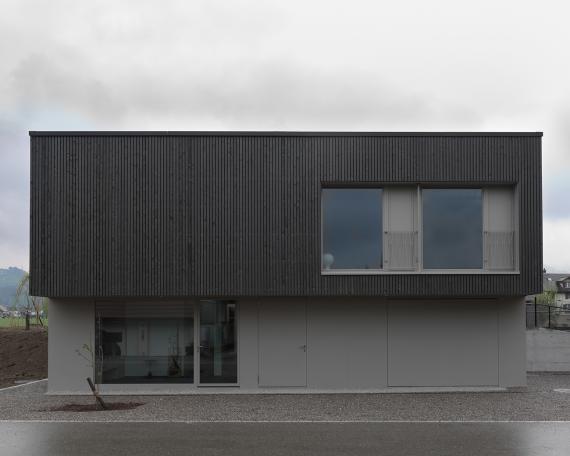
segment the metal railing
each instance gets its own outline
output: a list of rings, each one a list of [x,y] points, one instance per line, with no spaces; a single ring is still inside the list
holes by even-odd
[[[570,309],[563,308],[558,306],[537,303],[535,299],[535,303],[526,303],[526,325],[527,329],[544,328],[562,330],[570,330]]]
[[[514,241],[515,237],[513,231],[502,232],[498,232],[484,231],[485,257],[485,265],[486,269],[495,270],[510,270],[514,269],[515,255]]]
[[[413,231],[400,232],[390,231],[384,231],[385,264],[385,268],[391,270],[412,270],[416,268],[417,264],[417,232]]]

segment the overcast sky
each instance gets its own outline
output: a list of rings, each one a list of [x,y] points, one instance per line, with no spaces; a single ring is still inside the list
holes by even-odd
[[[29,130],[220,130],[543,131],[544,225],[544,264],[550,272],[570,272],[570,35],[568,29],[569,8],[559,1],[487,1],[467,2],[430,0],[386,2],[334,1],[246,1],[147,1],[119,2],[115,1],[1,0],[0,25],[0,266],[28,267]]]

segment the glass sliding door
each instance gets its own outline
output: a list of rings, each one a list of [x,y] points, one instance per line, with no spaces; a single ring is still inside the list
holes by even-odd
[[[100,382],[104,384],[149,383],[194,383],[194,305],[181,303],[144,303],[97,303],[96,308],[96,373]]]
[[[220,300],[200,300],[199,305],[199,333],[200,341],[199,352],[200,384],[233,384],[237,383],[236,305],[234,301]]]

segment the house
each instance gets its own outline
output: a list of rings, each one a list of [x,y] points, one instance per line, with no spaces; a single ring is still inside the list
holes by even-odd
[[[104,393],[170,392],[379,391],[396,387],[509,387],[526,384],[524,296],[542,291],[541,133],[82,132],[31,132],[31,295],[49,297],[49,393],[87,393],[86,377],[94,375]],[[95,349],[95,369],[85,363],[76,353],[85,343]]]
[[[549,291],[554,292],[554,305],[566,309],[570,309],[570,274],[558,274],[546,273],[544,276],[543,285],[544,291]]]

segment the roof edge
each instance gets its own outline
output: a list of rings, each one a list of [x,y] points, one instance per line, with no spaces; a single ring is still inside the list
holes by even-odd
[[[30,137],[43,136],[267,136],[285,136],[324,137],[329,136],[344,137],[374,136],[397,137],[508,137],[542,137],[544,132],[359,132],[355,131],[349,132],[325,131],[321,132],[315,131],[29,131]]]

